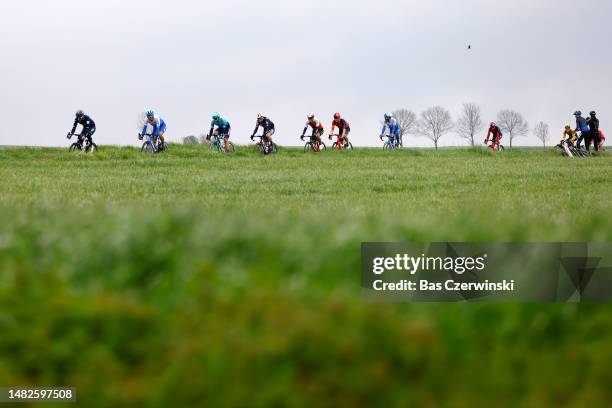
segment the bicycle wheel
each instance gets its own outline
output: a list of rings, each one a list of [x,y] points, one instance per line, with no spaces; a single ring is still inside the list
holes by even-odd
[[[278,146],[274,143],[273,142],[269,148],[268,154],[276,154],[278,150]]]
[[[323,151],[326,150],[326,146],[324,142],[320,142],[319,147],[319,151]]]
[[[392,150],[393,150],[393,146],[388,142],[385,142],[383,146],[383,150],[387,151]]]
[[[503,145],[499,145],[498,147],[498,151],[503,152],[505,151],[505,147]]]
[[[311,142],[307,142],[304,147],[304,152],[308,153],[309,152],[312,150],[312,146]]]
[[[352,150],[353,150],[353,146],[352,143],[349,142],[346,146],[345,144],[345,149]]]
[[[338,142],[334,142],[332,146],[332,150],[337,150],[341,147],[340,146]]]
[[[234,144],[232,142],[228,142],[228,153],[235,153],[236,149]],[[224,147],[222,147],[222,150],[224,150]]]
[[[261,142],[257,143],[253,146],[253,148],[254,152],[258,152],[264,154],[264,150]]]
[[[70,152],[78,150],[82,150],[81,146],[77,143],[73,143],[69,148],[69,150]]]
[[[92,142],[91,144],[87,146],[85,150],[87,152],[85,153],[95,152],[93,153],[97,152],[98,148],[96,144]]]
[[[141,148],[141,152],[154,153],[155,153],[155,150],[151,142],[146,141],[148,142],[143,143],[142,147]]]
[[[215,141],[209,144],[209,150],[214,151],[220,152],[224,152],[224,148],[222,147],[218,141]]]

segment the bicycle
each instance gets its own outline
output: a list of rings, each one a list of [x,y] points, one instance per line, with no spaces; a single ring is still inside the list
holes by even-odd
[[[491,145],[486,144],[488,143],[485,139],[485,145],[489,147],[488,148],[495,152],[503,152],[505,151],[505,147],[501,144],[501,138],[499,143],[495,143],[493,140]]]
[[[379,138],[384,141],[384,138],[387,138],[383,145],[383,150],[391,150],[400,149],[401,147],[400,143],[398,143],[397,138],[393,138],[389,135],[384,135]]]
[[[569,147],[574,156],[581,157],[590,157],[594,154],[593,153],[585,148],[583,148],[579,146],[571,146]]]
[[[83,151],[86,153],[97,152],[98,148],[96,144],[92,141],[81,134],[76,134],[68,133],[66,138],[70,139],[73,135],[77,137],[77,141],[71,144],[69,151],[71,152],[76,150]],[[85,144],[82,143],[86,140]]]
[[[230,141],[228,141],[228,151],[225,150],[224,138],[223,135],[217,134],[213,134],[211,142],[208,148],[212,151],[216,151],[222,153],[235,153],[236,149],[234,144]]]
[[[326,146],[324,142],[322,141],[317,140],[315,136],[311,135],[306,143],[304,147],[304,151],[307,152],[311,151],[316,153],[322,151],[326,150]],[[300,140],[304,141],[305,136],[300,136]]]
[[[340,135],[336,134],[329,136],[330,140],[334,137],[336,137],[336,141],[333,143],[332,148],[334,150],[346,150],[344,149],[352,150],[353,148],[352,143],[349,142],[346,138],[342,140],[343,144],[340,144]]]
[[[146,139],[141,148],[141,152],[158,153],[167,150],[167,147],[165,143],[160,141],[158,137],[154,138],[152,134],[147,134],[143,135],[139,134],[138,136],[141,141],[144,137]]]
[[[269,142],[264,141],[265,137],[264,135],[259,136],[255,135],[256,136],[251,136],[251,140],[254,140],[254,138],[258,138],[261,140],[255,144],[255,150],[256,152],[260,152],[264,155],[272,154],[276,154],[278,146],[273,142]]]
[[[573,157],[578,156],[578,155],[573,145],[562,140],[559,144],[555,146],[556,148],[560,150],[563,156],[572,158]]]

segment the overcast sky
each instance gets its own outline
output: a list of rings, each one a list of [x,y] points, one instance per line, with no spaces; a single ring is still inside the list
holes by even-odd
[[[258,112],[267,115],[277,124],[277,143],[296,145],[308,112],[315,112],[328,129],[333,113],[339,110],[351,124],[354,145],[378,145],[379,122],[384,112],[403,107],[419,112],[431,105],[443,105],[457,118],[463,102],[478,102],[488,124],[502,108],[518,109],[532,125],[541,120],[550,124],[554,142],[575,109],[598,110],[604,132],[612,115],[612,2],[608,0],[496,0],[388,0],[284,1],[108,0],[25,0],[3,2],[0,13],[0,121],[0,145],[67,145],[65,138],[77,109],[84,109],[97,123],[96,141],[100,144],[136,144],[138,114],[150,106],[167,122],[170,140],[208,131],[211,112],[218,111],[231,122],[233,140],[246,144]],[[441,145],[455,145],[463,143],[455,134],[443,137]],[[426,139],[410,137],[407,145],[431,145]],[[535,145],[534,136],[516,142]]]

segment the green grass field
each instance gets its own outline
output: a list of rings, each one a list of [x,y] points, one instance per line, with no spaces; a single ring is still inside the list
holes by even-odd
[[[0,386],[63,385],[77,387],[79,405],[91,407],[142,406],[448,406],[611,406],[612,307],[606,305],[562,304],[376,304],[361,301],[359,257],[361,241],[452,241],[485,242],[612,241],[612,156],[567,160],[553,150],[519,149],[496,155],[480,149],[410,150],[391,152],[373,149],[305,155],[300,149],[283,149],[275,157],[263,157],[244,147],[231,157],[215,154],[200,146],[171,146],[171,151],[150,157],[132,148],[103,147],[97,155],[70,154],[64,149],[17,148],[0,150]]]

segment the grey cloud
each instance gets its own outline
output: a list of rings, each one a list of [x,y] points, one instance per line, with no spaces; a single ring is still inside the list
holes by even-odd
[[[6,3],[0,15],[0,45],[2,86],[0,144],[62,145],[76,108],[84,108],[98,123],[97,141],[104,144],[135,144],[136,117],[146,107],[155,107],[169,124],[169,137],[178,141],[185,135],[206,131],[211,111],[221,111],[232,123],[234,139],[246,144],[258,111],[272,117],[279,129],[277,137],[280,144],[295,144],[307,113],[314,110],[328,126],[333,113],[340,110],[352,124],[355,145],[375,145],[381,113],[401,106],[419,112],[431,105],[442,105],[458,116],[462,102],[475,101],[482,106],[485,122],[494,118],[499,109],[509,108],[521,111],[532,124],[541,120],[550,124],[553,140],[576,108],[599,110],[605,132],[607,116],[612,115],[609,42],[612,32],[607,21],[612,14],[611,2],[590,0],[578,4],[566,0],[518,1],[351,1],[347,0],[299,2],[275,1],[141,1],[28,1]],[[452,134],[442,139],[442,145],[462,144],[459,138]],[[409,138],[409,145],[430,145],[425,138]],[[538,144],[532,136],[519,142]]]

